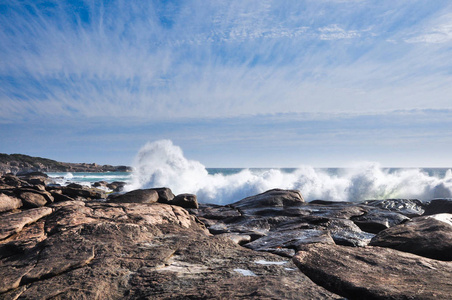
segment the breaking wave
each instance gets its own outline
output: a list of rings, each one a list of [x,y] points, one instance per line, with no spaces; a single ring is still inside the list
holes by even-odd
[[[135,159],[131,184],[126,187],[127,190],[157,187],[170,187],[175,194],[184,193],[192,193],[197,195],[200,202],[226,204],[275,188],[300,190],[306,201],[318,199],[336,201],[360,201],[372,199],[407,198],[423,200],[430,200],[434,198],[447,198],[452,197],[452,170],[447,170],[441,174],[430,174],[424,169],[391,169],[383,168],[377,163],[363,163],[349,168],[339,169],[320,169],[309,166],[301,166],[294,170],[276,169],[244,169],[233,174],[227,175],[222,173],[210,174],[204,165],[197,161],[190,160],[184,157],[182,149],[174,145],[169,139],[148,143],[140,149]]]

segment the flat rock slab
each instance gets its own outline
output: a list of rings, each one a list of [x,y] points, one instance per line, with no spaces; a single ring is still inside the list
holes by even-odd
[[[23,228],[23,227],[36,221],[43,217],[48,215],[52,213],[52,209],[48,207],[39,207],[41,208],[36,208],[23,211],[15,213],[0,215],[0,240],[4,239],[13,234],[20,232]]]
[[[452,261],[452,214],[445,213],[422,217],[414,218],[410,221],[387,229],[379,233],[371,240],[370,245],[392,248],[398,250],[412,253],[431,258],[448,261]]]
[[[348,247],[335,245],[317,244],[305,245],[303,249],[294,256],[293,260],[300,270],[318,284],[349,299],[449,299],[452,294],[452,263],[434,260],[387,248],[373,247]]]
[[[247,298],[264,299],[336,299],[340,297],[317,285],[297,269],[290,259],[263,252],[257,252],[244,248],[221,236],[210,236],[200,224],[182,208],[165,204],[105,203],[72,202],[54,204],[54,211],[45,222],[47,235],[45,240],[23,253],[0,259],[0,278],[6,278],[0,282],[0,299],[40,299],[44,298],[59,299],[223,299]]]

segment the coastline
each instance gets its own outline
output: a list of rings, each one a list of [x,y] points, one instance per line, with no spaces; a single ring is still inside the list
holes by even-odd
[[[452,291],[452,199],[435,199],[426,203],[408,199],[389,199],[355,203],[319,200],[306,202],[299,190],[274,189],[224,205],[198,203],[195,194],[174,195],[170,188],[151,188],[107,195],[103,189],[72,184],[61,186],[53,184],[45,174],[31,173],[23,176],[6,175],[0,178],[0,276],[5,279],[0,284],[0,297],[7,299],[21,297],[91,298],[95,296],[100,299],[173,298],[191,298],[232,299],[243,297],[255,299],[337,299],[343,297],[350,299],[376,298],[448,299]]]

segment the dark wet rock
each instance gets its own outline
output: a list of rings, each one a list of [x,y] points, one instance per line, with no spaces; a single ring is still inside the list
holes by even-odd
[[[366,246],[374,235],[363,231],[351,219],[364,216],[370,212],[370,222],[374,222],[377,218],[377,211],[386,216],[385,222],[388,222],[387,214],[405,218],[404,216],[384,210],[356,203],[342,202],[317,201],[308,203],[300,202],[300,196],[292,191],[273,190],[259,195],[255,198],[251,197],[226,206],[210,205],[202,204],[194,213],[204,222],[212,234],[227,234],[233,237],[232,240],[239,241],[245,246],[255,250],[276,253],[286,256],[294,254],[298,246],[304,243],[336,243],[341,245],[358,246]],[[236,235],[243,236],[250,236],[252,240],[248,243],[242,239],[237,239]],[[282,206],[284,202],[281,197],[297,200],[291,201],[289,206]]]
[[[327,244],[310,244],[305,246],[295,255],[293,260],[300,270],[319,285],[350,299],[449,299],[452,292],[452,263],[439,261],[387,248],[373,247],[349,247]]]
[[[0,212],[4,212],[20,208],[23,204],[21,200],[13,195],[12,193],[0,193]]]
[[[370,241],[375,235],[370,233],[364,232],[352,221],[347,219],[330,219],[326,227],[330,233],[332,238],[336,244],[341,245],[357,247],[362,247],[368,245]]]
[[[47,207],[39,207],[41,208],[36,208],[14,213],[9,213],[0,215],[0,240],[4,239],[12,235],[21,231],[23,227],[29,224],[33,223],[42,218],[52,213],[52,209]]]
[[[114,182],[107,184],[107,188],[108,188],[114,191],[115,192],[121,192],[124,188],[126,184],[126,182],[124,182],[114,181]]]
[[[302,204],[304,200],[299,190],[289,190],[273,189],[257,195],[245,198],[230,205],[233,207],[243,210],[259,208],[276,207],[283,207],[296,206]]]
[[[280,253],[282,248],[290,249],[298,251],[303,244],[319,243],[335,244],[330,234],[327,230],[309,229],[305,230],[284,232],[275,232],[270,235],[262,237],[252,242],[245,244],[244,246],[251,249],[258,251],[264,251],[274,253]]]
[[[93,183],[93,187],[107,187],[108,183],[109,182],[103,181],[97,181],[99,182],[95,182]]]
[[[242,216],[242,215],[238,209],[229,206],[225,206],[213,204],[201,203],[200,205],[199,203],[199,208],[196,212],[197,216],[204,219],[209,220],[207,219],[214,220],[220,220],[234,218]]]
[[[155,190],[158,194],[158,202],[163,203],[168,203],[174,199],[175,197],[175,196],[171,190],[171,189],[164,187],[160,188],[153,188],[150,190]]]
[[[408,217],[413,217],[422,215],[424,213],[424,209],[425,203],[419,200],[415,199],[388,199],[384,200],[370,200],[363,203],[370,206],[376,207],[387,210],[400,213]]]
[[[180,194],[175,197],[171,201],[167,202],[172,205],[175,205],[180,206],[184,208],[194,208],[194,209],[198,208],[198,204],[196,195],[190,194]]]
[[[448,198],[450,199],[436,199],[432,200],[426,205],[424,215],[430,215],[442,213],[452,213],[452,198]]]
[[[410,219],[406,216],[395,212],[374,208],[366,211],[363,215],[353,217],[350,219],[364,231],[371,233],[377,233],[392,226],[397,225]]]
[[[67,185],[66,186],[66,187],[76,189],[83,189],[85,186],[82,185],[77,183],[71,183]]]
[[[420,217],[414,218],[410,221],[387,229],[376,235],[371,241],[370,245],[391,248],[439,260],[452,261],[452,214],[438,214],[425,217]]]
[[[135,190],[128,192],[124,194],[112,195],[108,198],[108,202],[117,203],[154,203],[158,201],[159,200],[159,196],[157,191],[152,189],[138,189],[140,190]]]
[[[313,200],[309,202],[309,204],[326,205],[330,206],[331,205],[335,206],[338,205],[352,205],[356,203],[344,201],[334,201],[322,200],[316,199],[318,200]]]

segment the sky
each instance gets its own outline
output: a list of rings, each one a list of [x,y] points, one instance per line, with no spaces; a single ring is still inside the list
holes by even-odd
[[[389,167],[452,167],[452,2],[448,0],[286,0],[138,1],[54,1],[0,0],[0,153],[20,153],[68,162],[95,162],[101,164],[131,164],[138,150],[149,141],[168,139],[182,148],[187,158],[199,161],[207,167],[295,167],[302,165],[321,167],[344,167],[359,161],[373,161]]]

